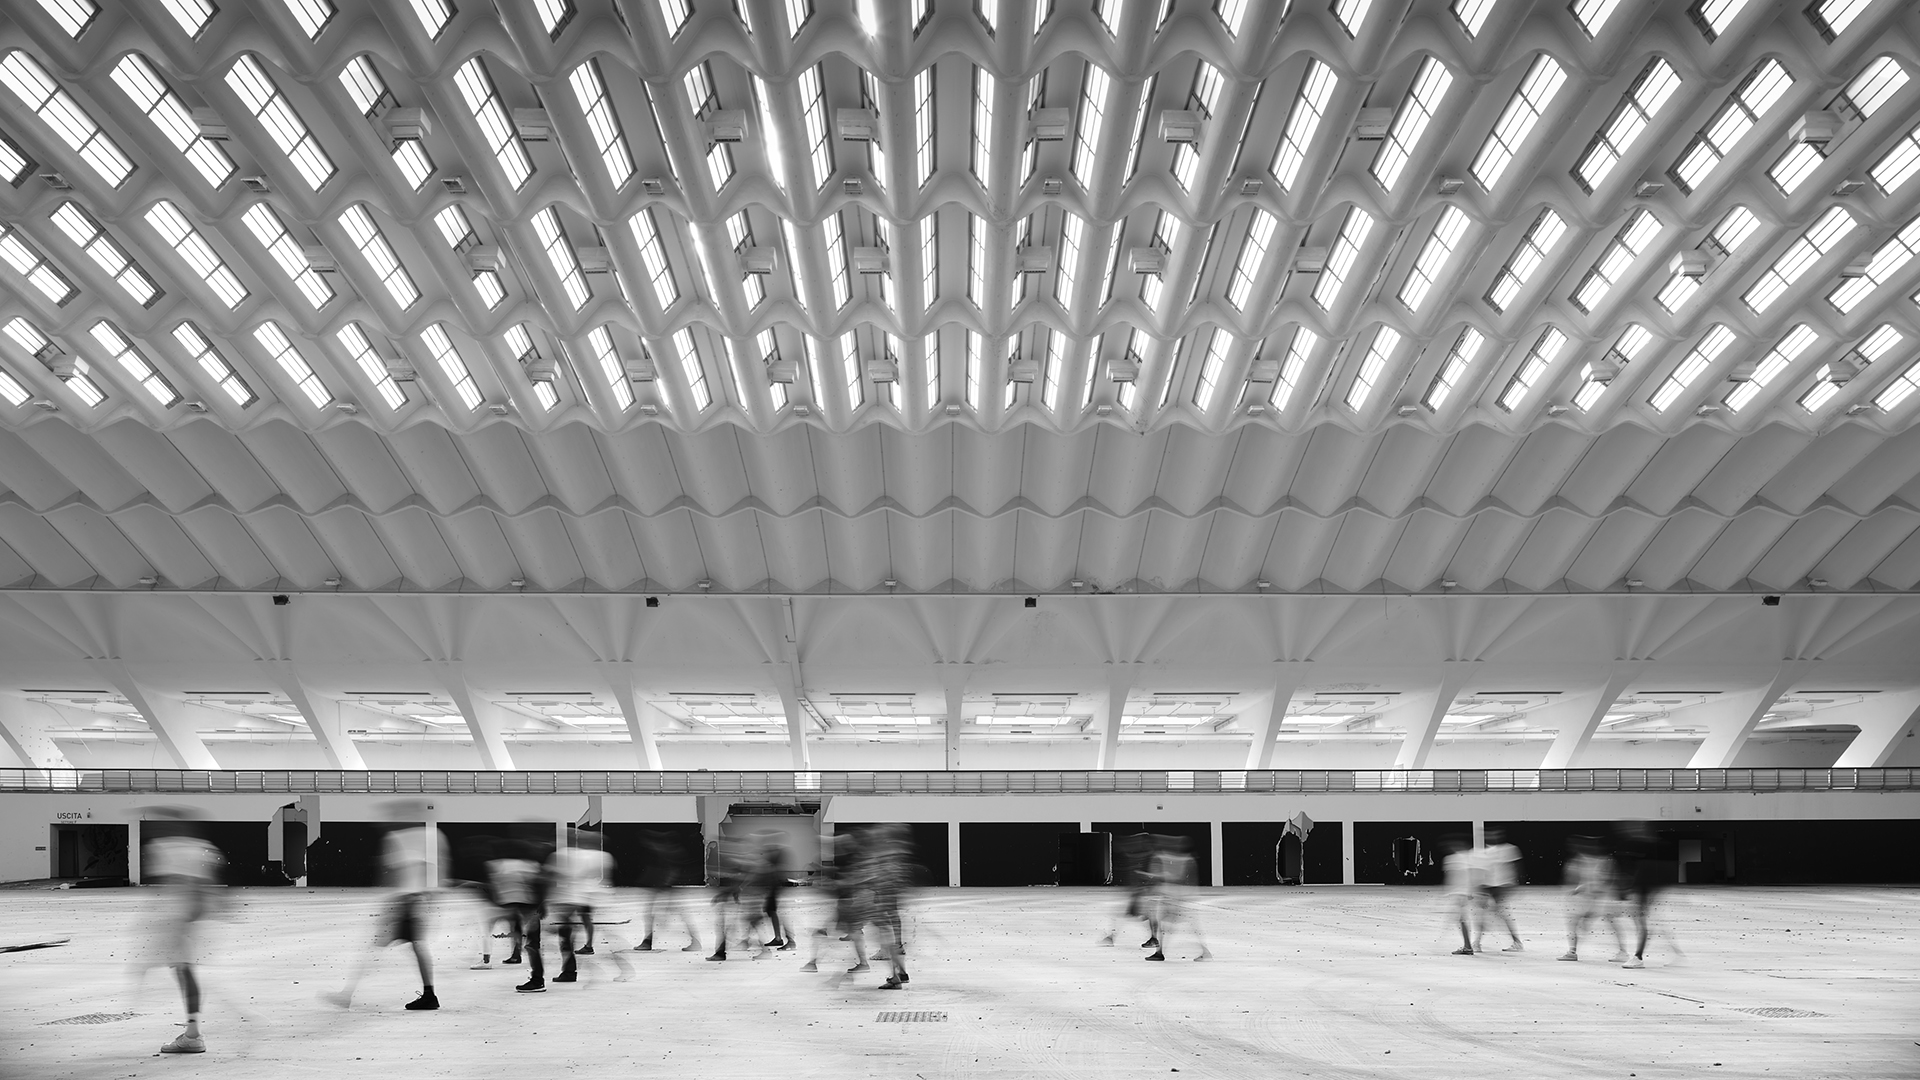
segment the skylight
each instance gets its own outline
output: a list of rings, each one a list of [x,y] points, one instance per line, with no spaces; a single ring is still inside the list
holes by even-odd
[[[10,373],[0,369],[0,396],[10,405],[17,408],[25,404],[31,399],[31,395],[23,385]]]
[[[1231,335],[1217,326],[1212,333],[1207,351],[1202,363],[1193,398],[1194,407],[1203,413],[1208,411],[1216,396],[1224,373],[1226,356],[1234,344]]]
[[[1610,175],[1666,103],[1679,88],[1682,81],[1666,59],[1656,57],[1637,78],[1585,151],[1572,171],[1572,175],[1584,191],[1591,193]]]
[[[1759,219],[1745,206],[1734,206],[1699,247],[1729,257],[1740,249],[1759,228]],[[1656,302],[1669,312],[1674,312],[1696,293],[1700,287],[1698,278],[1681,274],[1676,271],[1656,296]]]
[[[857,340],[854,332],[848,331],[840,336],[838,344],[850,408],[857,409],[865,404],[865,385],[862,379],[861,364],[857,348]]]
[[[160,0],[161,6],[170,14],[189,37],[197,37],[217,12],[217,8],[207,0]]]
[[[914,76],[913,87],[915,106],[914,121],[916,186],[923,187],[930,180],[936,165],[936,144],[934,133],[935,84],[934,67],[930,66]]]
[[[799,248],[797,232],[792,222],[783,218],[780,221],[786,263],[792,282],[792,289],[796,304],[804,311],[806,307],[806,287],[803,269],[797,258]],[[660,264],[664,269],[666,265],[663,256]]]
[[[1034,332],[1046,341],[1043,353],[1041,381],[1041,406],[1049,412],[1058,412],[1066,340],[1064,335],[1041,326]]]
[[[1256,208],[1251,219],[1230,279],[1227,297],[1229,304],[1237,310],[1245,311],[1256,278],[1261,271],[1278,221],[1264,209]]]
[[[1580,311],[1590,314],[1622,278],[1635,259],[1645,252],[1661,229],[1661,223],[1650,211],[1640,209],[1634,211],[1618,234],[1613,238],[1576,288],[1570,299]]]
[[[1830,42],[1843,32],[1872,4],[1874,0],[1817,0],[1805,10],[1808,17],[1822,37]]]
[[[1715,41],[1735,20],[1748,5],[1749,0],[1696,0],[1688,9],[1688,14],[1708,42]]]
[[[1333,0],[1332,12],[1350,37],[1357,37],[1358,32],[1370,10],[1372,0]]]
[[[976,331],[968,329],[965,338],[965,366],[964,399],[967,406],[978,410],[981,406],[980,393],[983,375],[984,351],[985,344],[982,335]]]
[[[1889,412],[1901,404],[1920,389],[1920,362],[1910,366],[1880,391],[1874,399],[1874,403],[1882,412]]]
[[[1534,61],[1475,157],[1470,169],[1471,174],[1483,188],[1491,191],[1502,177],[1564,82],[1566,73],[1551,55],[1542,52]]]
[[[633,161],[601,76],[597,60],[588,60],[574,69],[569,79],[577,101],[586,117],[599,156],[615,188],[621,188],[634,174]]]
[[[269,320],[253,328],[253,338],[273,359],[313,405],[317,409],[323,409],[334,400],[334,395],[296,348],[277,322]],[[380,374],[378,378],[399,392],[392,379],[386,375],[386,365],[374,358],[374,365]],[[348,339],[348,330],[359,335],[359,328],[349,322],[339,334],[343,345]],[[398,402],[389,398],[387,404],[395,409],[408,398],[402,395]],[[368,366],[361,362],[361,370]]]
[[[1791,245],[1745,293],[1741,299],[1755,313],[1763,312],[1813,265],[1830,252],[1856,227],[1856,223],[1844,208],[1836,206],[1831,208]]]
[[[0,224],[0,256],[16,271],[36,287],[46,299],[57,305],[63,305],[78,295],[78,290],[63,273],[53,266],[38,249],[26,241],[18,229],[10,225]]]
[[[1511,412],[1516,409],[1546,373],[1567,343],[1567,338],[1559,329],[1549,326],[1538,337],[1498,400],[1498,404],[1504,411]]]
[[[163,407],[170,407],[180,400],[180,394],[151,364],[119,330],[104,320],[99,320],[89,328],[90,335],[127,374],[132,379],[139,384]]]
[[[1346,408],[1357,412],[1364,406],[1372,391],[1385,371],[1386,363],[1400,343],[1401,335],[1392,327],[1382,324],[1376,331],[1371,345],[1349,387],[1345,396]]]
[[[1542,211],[1495,278],[1485,300],[1495,312],[1504,313],[1567,231],[1565,221],[1552,209]]]
[[[882,133],[887,126],[886,115],[880,104],[880,85],[877,79],[871,72],[860,69],[861,107],[879,119],[878,128],[865,142],[867,156],[868,174],[876,185],[884,188],[889,181],[889,171]]]
[[[16,187],[23,183],[34,167],[34,163],[11,138],[0,132],[0,179],[4,179],[6,183]]]
[[[1714,324],[1647,401],[1658,411],[1666,412],[1681,396],[1735,340],[1734,333],[1723,324]]]
[[[1635,323],[1629,323],[1599,363],[1590,362],[1584,366],[1581,374],[1582,384],[1573,397],[1573,404],[1583,412],[1591,411],[1614,381],[1619,369],[1623,369],[1652,341],[1652,335],[1645,327]],[[1609,368],[1604,375],[1600,368],[1602,364]]]
[[[592,295],[573,248],[567,237],[556,210],[550,206],[533,215],[532,223],[537,238],[559,282],[572,311],[579,311]]]
[[[513,353],[516,362],[525,368],[540,358],[527,323],[519,323],[508,327],[503,336],[509,351]],[[550,369],[548,377],[535,379],[529,371],[529,384],[543,411],[551,411],[559,404],[559,396],[553,381],[554,376]]]
[[[1373,219],[1358,206],[1352,206],[1346,215],[1334,244],[1330,248],[1325,265],[1311,294],[1314,302],[1324,310],[1330,310],[1354,265],[1360,249],[1373,225]]]
[[[1384,189],[1391,191],[1404,170],[1418,142],[1454,80],[1447,66],[1435,57],[1428,56],[1423,61],[1414,78],[1407,95],[1396,112],[1385,139],[1376,153],[1369,170]]]
[[[1092,189],[1095,173],[1095,159],[1104,120],[1104,108],[1111,81],[1109,74],[1102,68],[1088,60],[1086,64],[1071,160],[1071,171],[1076,181],[1084,188]]]
[[[24,52],[15,50],[0,58],[0,80],[40,118],[68,148],[75,152],[110,186],[118,188],[134,170],[134,165],[75,99],[57,84],[38,62]]]
[[[43,361],[59,350],[38,329],[24,319],[17,317],[6,323],[5,330],[27,354]],[[71,373],[61,376],[62,381],[87,407],[95,407],[105,400],[106,395],[90,377],[90,368],[83,358],[75,357]]]
[[[1450,6],[1452,12],[1470,39],[1477,37],[1498,0],[1454,0]]]
[[[1844,279],[1838,288],[1828,294],[1827,300],[1843,314],[1849,313],[1865,298],[1907,264],[1920,249],[1920,218],[1916,218],[1880,247],[1869,260],[1864,275]]]
[[[511,187],[517,191],[524,186],[534,171],[531,160],[481,59],[476,56],[464,63],[456,72],[455,81],[465,103]]]
[[[50,17],[54,19],[69,36],[77,39],[92,23],[99,13],[99,7],[90,0],[39,0],[40,5]]]
[[[938,217],[930,213],[922,222],[920,229],[920,246],[922,297],[923,311],[931,311],[938,297]]]
[[[657,0],[660,12],[670,35],[677,36],[679,32],[685,28],[693,15],[689,0]]]
[[[312,269],[303,246],[294,240],[273,210],[266,203],[256,203],[244,212],[241,218],[257,240],[299,289],[309,304],[318,310],[336,296],[331,286]]]
[[[1122,184],[1129,183],[1136,175],[1145,135],[1149,107],[1159,79],[1157,73],[1141,85],[1138,101],[1127,145],[1127,154],[1122,174]]]
[[[830,275],[830,284],[836,308],[849,304],[852,295],[847,246],[844,239],[842,215],[837,212],[823,219],[822,226]]]
[[[1285,131],[1269,169],[1283,191],[1291,191],[1315,134],[1337,84],[1337,78],[1331,68],[1317,59],[1310,60],[1300,91],[1294,102],[1286,123]]]
[[[1451,258],[1470,223],[1466,213],[1449,204],[1442,211],[1398,294],[1399,301],[1411,311],[1417,311]]]
[[[450,203],[435,214],[434,221],[448,247],[457,253],[464,252],[480,244],[480,240],[463,208],[457,203]],[[474,269],[471,273],[471,280],[486,307],[491,310],[505,299],[505,289],[499,275],[492,269]]]
[[[410,6],[430,39],[437,40],[444,31],[457,11],[449,0],[409,0]]]
[[[1104,266],[1099,304],[1103,307],[1111,300],[1119,269],[1121,249],[1124,230],[1124,221],[1114,223],[1110,233],[1109,244]]]
[[[355,204],[340,215],[338,221],[369,266],[380,279],[395,303],[403,310],[420,299],[420,292],[363,204]]]
[[[476,409],[483,403],[483,397],[467,365],[455,347],[443,324],[436,323],[427,327],[422,333],[422,339],[434,356],[444,375],[452,384],[462,403],[470,410]]]
[[[199,329],[189,322],[181,322],[172,329],[172,335],[185,351],[231,400],[236,405],[242,408],[249,407],[258,397]]]
[[[1797,324],[1758,362],[1748,381],[1738,383],[1723,399],[1723,404],[1735,413],[1743,409],[1767,386],[1813,345],[1818,341],[1818,336],[1807,324]]]
[[[1241,30],[1250,0],[1215,0],[1214,9],[1230,37],[1237,37]]]
[[[1831,155],[1852,131],[1868,119],[1910,80],[1900,63],[1890,56],[1882,56],[1870,64],[1828,104],[1827,109],[1841,120],[1842,129],[1836,136],[1823,143],[1794,142],[1769,170],[1768,175],[1783,192],[1790,195]]]
[[[650,207],[635,214],[628,223],[641,253],[642,261],[657,302],[663,311],[671,307],[679,299],[679,291],[667,259],[654,214]],[[790,254],[788,261],[794,268],[797,289],[798,270]]]
[[[390,409],[397,410],[408,401],[406,394],[392,378],[383,359],[376,354],[369,339],[357,323],[348,323],[336,332],[336,341],[352,355],[363,374],[372,384]],[[286,340],[275,325],[270,322],[255,330],[256,337],[272,352],[277,348],[266,335],[269,327],[283,344]],[[285,356],[277,356],[283,367],[288,369],[290,375],[294,373]],[[289,342],[285,347],[287,353],[293,353]],[[316,405],[325,403],[316,401]]]
[[[813,0],[784,0],[784,7],[790,38],[796,38],[809,20],[813,12]]]
[[[176,93],[169,88],[145,58],[135,53],[128,53],[113,68],[112,77],[176,150],[180,151],[212,187],[218,188],[234,174],[236,167],[224,150],[201,135],[190,111]]]
[[[703,412],[714,403],[706,373],[696,350],[691,330],[684,327],[673,333],[672,340],[683,375],[693,396],[696,411]]]
[[[806,130],[809,148],[808,157],[815,189],[826,186],[834,171],[824,88],[824,61],[806,69],[800,74],[799,87],[802,99],[803,120]]]
[[[1841,362],[1853,368],[1862,367],[1876,362],[1901,343],[1903,337],[1891,324],[1882,324],[1853,348]],[[1814,385],[1799,399],[1798,404],[1808,413],[1816,412],[1835,397],[1849,378],[1837,376],[1835,364],[1827,364],[1818,371]],[[1858,372],[1850,370],[1850,375]]]
[[[1225,84],[1225,78],[1219,69],[1203,59],[1197,62],[1194,79],[1186,103],[1186,109],[1198,113],[1203,119],[1212,120]],[[1182,190],[1191,191],[1196,178],[1200,157],[1196,145],[1191,142],[1175,143],[1171,171]]]
[[[317,191],[336,173],[336,167],[302,120],[253,56],[244,54],[228,72],[225,80],[312,190]]]
[[[1868,170],[1868,175],[1884,193],[1891,194],[1897,190],[1920,169],[1920,126],[1916,126],[1900,138],[1886,154]]]
[[[976,65],[973,70],[972,148],[970,158],[970,168],[975,178],[985,187],[991,175],[991,144],[993,136],[993,100],[996,90],[996,82],[992,74]]]
[[[331,22],[338,12],[331,0],[282,0],[309,40],[316,40]]]
[[[634,404],[634,394],[623,363],[615,350],[610,332],[605,325],[591,329],[588,335],[588,343],[594,354],[604,380],[612,393],[619,409],[623,412]]]
[[[398,102],[368,56],[363,53],[350,61],[341,71],[339,80],[367,119],[372,120],[386,110],[397,106]],[[418,191],[432,175],[434,167],[420,140],[410,138],[392,141],[391,158],[407,182],[410,190]]]
[[[1437,412],[1444,404],[1463,379],[1485,342],[1484,336],[1475,327],[1469,326],[1463,329],[1441,365],[1421,403],[1430,411]]]
[[[224,305],[230,310],[247,298],[248,291],[208,243],[191,225],[175,205],[163,199],[155,204],[145,214],[146,220],[215,294]]]
[[[976,215],[969,213],[968,218],[968,262],[967,299],[978,308],[985,309],[986,242],[984,222]]]
[[[1578,22],[1589,38],[1597,37],[1607,21],[1620,4],[1622,0],[1573,0],[1570,9]]]
[[[1063,211],[1063,218],[1058,269],[1055,282],[1055,297],[1062,307],[1073,312],[1072,302],[1082,250],[1085,227],[1085,220],[1069,211]]]
[[[53,221],[74,244],[80,247],[101,269],[114,278],[127,294],[143,306],[151,306],[162,294],[148,274],[132,261],[124,249],[104,231],[103,227],[75,203],[70,201],[57,208],[52,216]]]
[[[1668,173],[1682,192],[1689,194],[1702,183],[1731,151],[1758,123],[1760,118],[1791,89],[1794,79],[1778,61],[1769,57],[1755,68],[1682,152]]]

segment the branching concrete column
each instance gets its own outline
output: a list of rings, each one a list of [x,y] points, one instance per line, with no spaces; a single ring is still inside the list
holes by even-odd
[[[1730,768],[1757,724],[1785,693],[1817,666],[1815,661],[1784,661],[1766,686],[1737,695],[1730,695],[1710,721],[1710,732],[1686,766],[1691,769]]]
[[[1874,768],[1885,767],[1902,740],[1912,735],[1920,721],[1920,691],[1882,694],[1855,710],[1849,710],[1848,718],[1859,724],[1860,730],[1835,763],[1835,768]]]
[[[428,662],[427,666],[436,672],[454,705],[460,712],[474,740],[483,768],[493,771],[513,771],[515,766],[504,740],[499,720],[491,711],[483,712],[473,697],[464,675],[463,663],[457,661]]]
[[[95,669],[113,685],[146,720],[178,768],[192,770],[218,770],[220,766],[192,725],[168,702],[156,695],[145,692],[122,662],[115,660],[94,661]]]
[[[1108,770],[1116,767],[1118,744],[1122,726],[1124,708],[1127,696],[1133,684],[1134,672],[1130,664],[1114,664],[1109,668],[1107,682],[1099,702],[1099,719],[1101,723],[1096,768],[1100,770]]]
[[[1581,694],[1560,706],[1564,711],[1556,737],[1540,765],[1542,769],[1567,769],[1576,767],[1604,719],[1620,697],[1648,666],[1645,662],[1621,662],[1613,665],[1605,684],[1593,691]]]
[[[27,701],[13,696],[0,695],[0,743],[18,759],[21,768],[62,769],[72,768],[71,763],[46,731],[46,723],[30,714],[35,711]]]
[[[1274,680],[1270,688],[1266,689],[1253,701],[1248,716],[1254,720],[1254,737],[1245,766],[1248,770],[1263,770],[1271,768],[1276,738],[1284,722],[1290,703],[1306,676],[1306,664],[1288,662],[1274,665]]]
[[[331,767],[340,770],[364,770],[366,765],[358,749],[340,722],[338,708],[323,710],[305,689],[305,684],[292,664],[284,661],[265,661],[262,665],[273,682],[296,708],[315,737]]]
[[[949,772],[961,769],[960,736],[964,725],[963,704],[967,672],[964,665],[955,663],[943,664],[941,670],[945,707],[945,767]]]
[[[791,597],[781,602],[782,632],[781,651],[783,664],[776,667],[776,687],[782,700],[787,723],[793,767],[797,771],[811,771],[810,747],[807,741],[808,719],[801,700],[801,693],[804,687],[797,634],[797,625]]]
[[[632,663],[622,661],[603,664],[604,680],[620,709],[628,730],[638,767],[644,770],[659,771],[663,768],[658,747],[655,720],[656,709],[637,698],[632,676]]]
[[[1424,768],[1443,718],[1476,669],[1474,662],[1448,661],[1444,666],[1440,682],[1434,691],[1430,707],[1422,711],[1410,714],[1407,734],[1397,754],[1394,767],[1398,769],[1420,769]]]

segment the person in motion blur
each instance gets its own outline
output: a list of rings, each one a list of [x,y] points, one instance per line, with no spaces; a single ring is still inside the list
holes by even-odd
[[[1461,937],[1461,946],[1453,951],[1453,955],[1474,955],[1473,920],[1480,867],[1464,838],[1453,836],[1442,840],[1440,845],[1445,854],[1442,863],[1449,924],[1457,924]]]
[[[1200,948],[1195,961],[1208,961],[1212,955],[1205,942],[1192,894],[1197,885],[1197,863],[1193,853],[1193,839],[1185,836],[1156,836],[1148,873],[1152,884],[1157,940],[1156,949],[1143,959],[1151,961],[1166,961],[1165,944],[1179,935],[1191,936]]]
[[[1115,880],[1127,888],[1127,902],[1122,915],[1125,919],[1140,919],[1147,924],[1148,936],[1141,948],[1159,948],[1159,941],[1149,864],[1153,851],[1152,837],[1145,833],[1137,833],[1117,838],[1113,848]],[[1102,947],[1114,946],[1120,919],[1116,918],[1115,923],[1098,943]]]
[[[384,836],[381,860],[381,880],[390,891],[385,912],[370,948],[362,954],[341,991],[327,996],[337,1007],[349,1008],[354,991],[370,967],[379,950],[402,941],[411,947],[422,985],[419,997],[404,1006],[408,1011],[432,1011],[441,1007],[434,988],[432,959],[426,945],[427,919],[434,894],[445,886],[445,873],[451,861],[446,839],[433,824],[412,824],[424,818],[424,808],[414,804],[397,804],[388,808],[389,817],[397,823]]]
[[[672,889],[681,869],[681,850],[670,835],[648,831],[641,836],[645,862],[641,874],[642,887],[646,891],[643,906],[643,938],[634,951],[653,952],[656,925],[661,921],[663,908],[666,916],[677,915],[688,934],[689,943],[680,950],[687,953],[703,951],[699,936],[684,906],[676,902]]]
[[[1565,882],[1569,886],[1568,949],[1558,960],[1578,962],[1580,937],[1589,922],[1601,919],[1612,927],[1617,947],[1616,963],[1627,958],[1622,931],[1614,908],[1618,887],[1613,862],[1602,850],[1599,841],[1595,837],[1578,836],[1571,839],[1572,856],[1564,867]]]
[[[1501,951],[1518,953],[1524,949],[1508,909],[1508,897],[1518,882],[1520,856],[1519,848],[1505,841],[1504,831],[1496,827],[1487,827],[1484,834],[1485,846],[1476,854],[1480,872],[1477,884],[1481,910],[1500,922],[1510,936],[1510,944]],[[1482,951],[1480,940],[1488,924],[1488,919],[1482,916],[1475,939],[1475,950]]]
[[[145,811],[149,817],[174,820],[173,835],[160,836],[146,843],[141,857],[145,877],[163,887],[165,894],[158,919],[157,949],[150,961],[137,967],[139,974],[156,965],[172,968],[179,985],[186,1014],[185,1031],[159,1048],[162,1054],[195,1054],[206,1052],[201,1026],[202,992],[196,968],[200,924],[213,912],[226,858],[213,844],[195,833],[190,809],[160,808]]]
[[[1659,893],[1678,880],[1678,863],[1676,859],[1663,858],[1662,845],[1650,824],[1643,822],[1624,822],[1616,826],[1614,849],[1622,897],[1636,930],[1636,947],[1632,957],[1622,964],[1627,968],[1643,968],[1646,948],[1653,928],[1652,910]],[[1677,957],[1680,953],[1677,942],[1668,931],[1664,935]]]
[[[552,980],[557,983],[578,982],[577,956],[595,956],[593,919],[596,909],[602,907],[609,892],[614,863],[611,857],[603,848],[600,832],[582,828],[573,831],[571,846],[554,852],[548,861],[546,907],[555,921],[562,959],[562,971]],[[615,981],[623,981],[628,977],[629,965],[618,948],[611,948],[610,955],[619,973]],[[584,933],[584,944],[575,946],[576,927]]]

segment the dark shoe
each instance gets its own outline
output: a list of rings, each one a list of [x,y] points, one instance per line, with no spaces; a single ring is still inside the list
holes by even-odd
[[[683,947],[680,951],[685,952],[699,952],[703,951],[703,946],[696,940]]]
[[[858,973],[870,970],[869,965],[865,961],[847,969],[848,973]]]
[[[576,950],[576,955],[594,955],[595,953],[593,946],[589,945]]]
[[[897,978],[889,978],[877,988],[884,990],[897,990],[902,988],[902,981]]]
[[[1159,949],[1159,943],[1157,937],[1151,937],[1139,947],[1143,948]]]
[[[1156,951],[1143,958],[1149,961],[1165,961],[1166,958],[1161,950],[1156,949]]]
[[[577,970],[570,968],[564,970],[552,980],[557,983],[573,983],[578,981]]]
[[[788,938],[782,944],[778,946],[778,951],[795,951],[797,947],[792,938]]]
[[[705,958],[709,961],[723,962],[728,958],[724,950],[719,950]]]
[[[533,993],[546,992],[547,988],[545,980],[536,978],[515,986],[518,993]]]
[[[910,981],[909,975],[903,971],[894,976],[896,977],[900,983],[904,984]]]
[[[780,949],[786,947],[786,942],[782,939],[777,937],[763,943],[764,947],[770,949]]]
[[[440,1006],[436,996],[423,993],[420,997],[404,1006],[407,1011],[426,1011],[437,1010]]]
[[[1453,951],[1451,955],[1473,955],[1474,951],[1471,947],[1463,946]]]
[[[503,965],[518,965],[523,962],[522,958],[519,954],[515,954],[501,961]]]
[[[650,937],[643,940],[633,951],[646,952],[653,951],[652,939]]]
[[[817,962],[810,960],[799,969],[805,972],[818,972]]]

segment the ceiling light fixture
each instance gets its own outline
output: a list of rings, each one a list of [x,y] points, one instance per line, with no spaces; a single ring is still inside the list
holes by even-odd
[[[1635,578],[1627,578],[1624,583],[1626,587],[1630,589],[1644,586],[1644,580]]]
[[[516,589],[523,589],[526,584],[525,578],[516,577],[509,580],[509,586]]]
[[[704,591],[712,588],[712,581],[703,579],[697,582],[696,583],[697,588]]]

